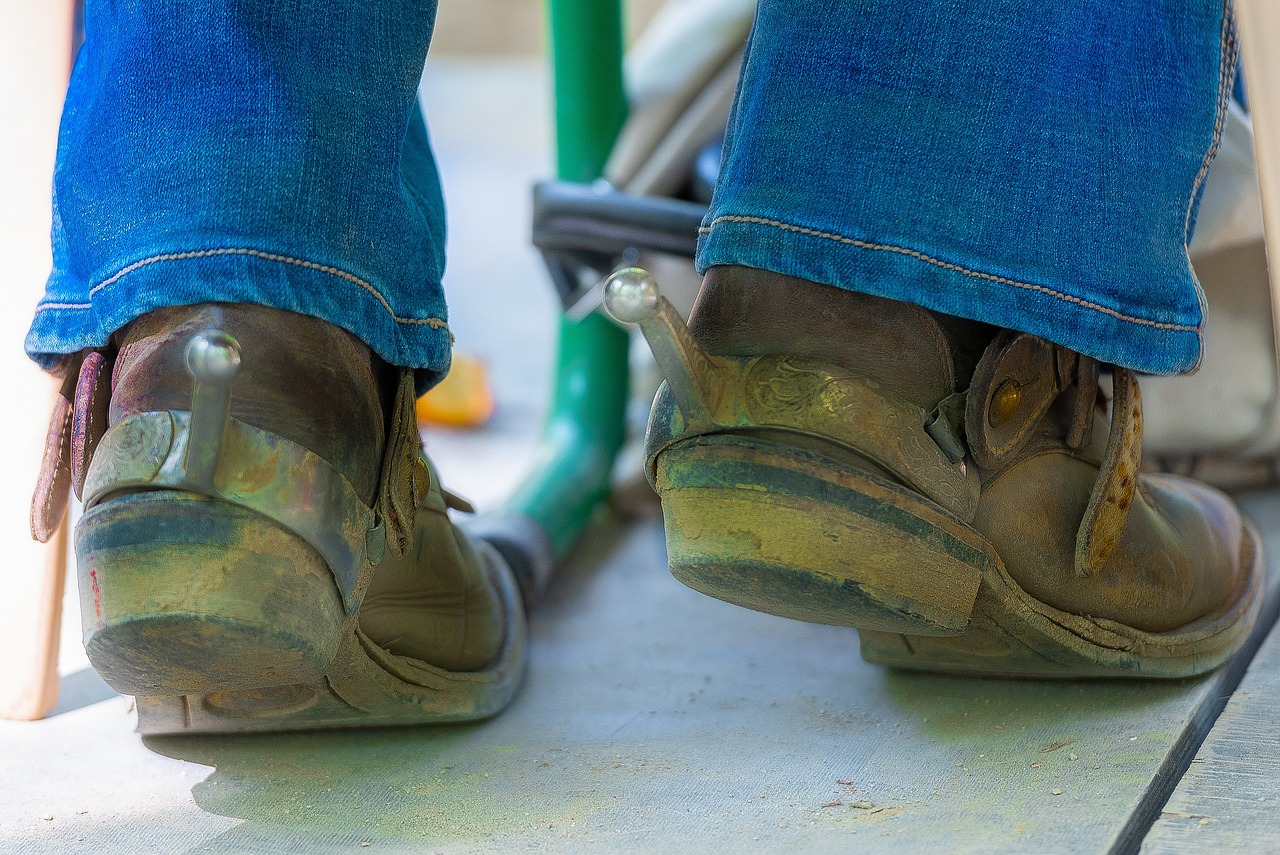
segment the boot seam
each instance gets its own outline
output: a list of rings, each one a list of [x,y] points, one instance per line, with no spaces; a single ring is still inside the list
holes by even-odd
[[[710,224],[699,229],[699,234],[710,234],[716,225],[723,223],[737,223],[770,226],[781,230],[824,239],[866,250],[891,253],[907,256],[946,270],[979,279],[1039,293],[1107,315],[1121,321],[1167,331],[1200,333],[1202,326],[1164,322],[1128,315],[1112,308],[1041,285],[968,268],[907,247],[884,243],[877,243],[769,218],[740,215],[723,215],[714,219]]]
[[[223,256],[247,256],[272,262],[289,264],[330,275],[360,287],[373,296],[397,324],[426,326],[435,329],[448,330],[448,322],[438,317],[416,318],[398,316],[387,299],[374,285],[352,273],[333,266],[282,254],[244,247],[224,247],[157,254],[131,263],[89,289],[90,298],[126,276],[144,267],[161,262],[187,260]],[[92,302],[79,303],[40,303],[35,311],[54,310],[85,310],[93,308]]]

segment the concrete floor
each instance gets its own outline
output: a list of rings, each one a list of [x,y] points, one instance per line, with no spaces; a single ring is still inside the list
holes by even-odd
[[[735,608],[684,589],[667,574],[659,523],[614,516],[592,530],[531,618],[530,679],[511,709],[491,722],[464,726],[281,736],[142,739],[132,732],[131,706],[85,669],[73,604],[68,616],[63,702],[52,717],[34,724],[0,722],[0,852],[704,852],[1028,852],[1131,851],[1154,819],[1247,663],[1195,680],[1166,683],[1038,683],[892,673],[860,662],[855,632],[792,622]],[[545,412],[556,307],[527,242],[527,184],[549,164],[544,73],[539,65],[447,62],[428,68],[426,101],[450,200],[452,321],[460,346],[490,361],[500,406],[496,420],[480,433],[431,433],[427,443],[448,484],[490,508],[519,481]],[[1263,494],[1247,505],[1280,555],[1280,496]]]
[[[1233,672],[1173,683],[1054,683],[965,679],[889,672],[860,662],[853,631],[801,624],[741,610],[685,590],[666,573],[659,526],[615,523],[598,526],[533,617],[530,679],[511,709],[491,722],[465,726],[279,736],[141,739],[133,734],[129,701],[119,697],[68,710],[34,726],[2,722],[0,774],[9,784],[0,822],[0,851],[11,852],[669,852],[846,852],[855,845],[874,852],[1104,852],[1131,841],[1135,815],[1141,827],[1160,812],[1162,781],[1187,761],[1187,734],[1229,693]],[[1280,523],[1280,502],[1270,496],[1263,507]]]

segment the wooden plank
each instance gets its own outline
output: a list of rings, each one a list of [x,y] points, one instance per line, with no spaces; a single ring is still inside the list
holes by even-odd
[[[1271,0],[1235,0],[1234,5],[1240,34],[1243,63],[1252,123],[1268,256],[1272,260],[1271,277],[1273,294],[1280,294],[1280,220],[1280,5]],[[1276,307],[1278,328],[1280,328],[1280,299],[1276,299]]]
[[[1250,666],[1245,677],[1162,810],[1142,845],[1142,853],[1275,852],[1280,851],[1280,740],[1275,723],[1280,702],[1280,635],[1274,631]],[[1242,45],[1242,55],[1254,128],[1256,153],[1273,292],[1280,293],[1280,155],[1280,19],[1280,6],[1270,0],[1235,0]],[[1280,299],[1273,304],[1280,312]]]
[[[1276,726],[1280,700],[1280,632],[1273,631],[1196,755],[1187,772],[1168,801],[1143,844],[1141,852],[1148,855],[1183,853],[1232,852],[1280,852],[1280,731]]]
[[[0,367],[4,413],[0,429],[0,554],[4,571],[4,593],[0,603],[0,717],[38,719],[55,704],[57,693],[56,667],[66,551],[65,536],[44,545],[32,541],[27,524],[29,499],[40,461],[55,385],[23,355],[21,343],[49,269],[50,190],[57,126],[70,63],[72,3],[64,1],[47,3],[0,3],[0,79],[9,83],[0,89],[0,115],[6,116],[6,129],[0,137],[0,256],[5,262],[5,281],[0,293]]]

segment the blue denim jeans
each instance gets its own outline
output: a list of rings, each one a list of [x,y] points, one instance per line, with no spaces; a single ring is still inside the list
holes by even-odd
[[[1234,63],[1235,35],[1224,0],[1083,0],[1048,4],[1022,0],[941,0],[905,5],[887,0],[761,0],[729,129],[721,180],[700,240],[699,265],[743,264],[896,299],[1042,336],[1106,361],[1160,374],[1189,370],[1198,363],[1204,301],[1185,254],[1200,190],[1218,141]],[[86,36],[67,95],[55,175],[54,268],[27,340],[28,353],[48,367],[62,354],[105,344],[114,330],[155,307],[210,301],[256,302],[320,317],[356,333],[387,361],[439,374],[448,364],[449,338],[441,281],[444,255],[443,201],[415,94],[434,18],[433,0],[379,0],[363,3],[223,0],[87,1]]]
[[[435,0],[380,0],[354,3],[299,0],[86,0],[84,43],[77,58],[64,108],[54,180],[53,271],[26,342],[27,351],[48,367],[62,354],[105,344],[113,331],[156,307],[214,301],[259,303],[319,317],[357,334],[389,362],[439,372],[447,367],[451,346],[441,282],[444,265],[445,219],[440,185],[416,95],[435,18]]]
[[[737,264],[763,268],[1035,334],[1102,360],[1152,373],[1184,373],[1199,364],[1204,296],[1191,270],[1186,250],[1203,182],[1219,140],[1235,65],[1235,30],[1225,0],[1078,0],[1044,3],[1031,0],[939,0],[905,4],[891,0],[764,0],[760,3],[729,128],[720,180],[700,241],[698,265]]]

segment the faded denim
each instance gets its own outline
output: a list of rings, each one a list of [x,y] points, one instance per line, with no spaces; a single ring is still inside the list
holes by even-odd
[[[444,264],[445,219],[440,185],[415,95],[435,17],[435,0],[355,3],[294,0],[175,0],[162,4],[140,0],[87,0],[84,42],[77,58],[64,108],[54,184],[53,270],[25,346],[47,367],[61,354],[104,344],[115,329],[155,307],[210,301],[256,302],[323,318],[361,336],[388,362],[442,371],[448,364],[450,342],[441,283]]]
[[[1160,373],[1189,370],[1198,362],[1204,306],[1185,254],[1198,197],[1220,130],[1236,52],[1232,23],[1222,0],[1077,0],[1062,2],[943,0],[905,5],[878,0],[763,0],[744,64],[744,80],[731,118],[722,178],[700,240],[699,265],[747,264],[1032,332],[1109,362]],[[86,33],[66,99],[55,180],[54,268],[27,340],[27,351],[48,367],[62,354],[105,344],[114,330],[155,307],[207,301],[257,302],[321,317],[362,337],[386,360],[437,375],[448,365],[449,337],[443,293],[444,219],[440,186],[414,95],[434,20],[435,0],[353,3],[232,0],[87,0]]]
[[[699,244],[699,267],[742,263],[1036,334],[1110,363],[1156,373],[1185,372],[1199,363],[1205,306],[1186,253],[1202,183],[1219,139],[1236,53],[1233,23],[1223,0],[1073,0],[1066,2],[940,0],[905,4],[888,0],[761,0],[730,125],[720,180]]]

